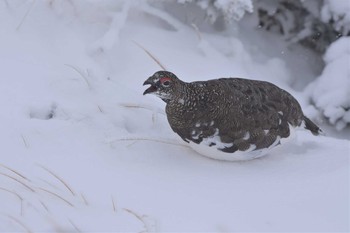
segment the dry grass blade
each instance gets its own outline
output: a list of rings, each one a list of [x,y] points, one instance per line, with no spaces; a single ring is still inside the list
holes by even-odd
[[[167,144],[172,145],[178,146],[185,147],[187,148],[188,146],[183,144],[170,142],[169,141],[165,141],[157,139],[147,138],[122,138],[120,139],[115,139],[115,141],[150,141],[154,142]]]
[[[191,25],[194,29],[198,37],[198,38],[200,42],[202,40],[202,36],[198,27],[196,24],[192,23]]]
[[[28,189],[33,192],[35,192],[35,190],[30,187],[23,182],[7,174],[0,172],[0,175],[2,175],[11,179],[17,182]]]
[[[18,31],[22,25],[32,9],[36,1],[37,0],[33,0],[33,1],[26,12],[21,21],[17,27],[16,30]]]
[[[26,230],[27,233],[32,233],[32,232],[26,225],[16,218],[12,216],[8,215],[6,216],[15,222],[19,225]]]
[[[103,112],[102,108],[98,105],[97,106],[98,108],[101,113],[103,113]]]
[[[0,187],[0,190],[7,192],[17,197],[20,201],[20,214],[22,217],[23,213],[23,200],[24,200],[20,195],[13,191],[9,190],[5,188]]]
[[[38,189],[48,193],[58,198],[68,204],[69,206],[74,207],[74,205],[70,202],[64,198],[57,194],[51,191],[47,190],[43,188],[38,188]]]
[[[162,66],[162,64],[156,57],[151,54],[148,50],[138,43],[136,41],[132,40],[133,42],[134,43],[140,48],[154,61],[163,69],[161,70],[167,70],[163,64]]]
[[[84,73],[77,68],[72,65],[68,64],[64,64],[67,66],[71,68],[76,71],[76,72],[80,74],[80,75],[85,81],[89,89],[91,89],[91,87],[90,83],[86,77]]]
[[[70,192],[73,196],[77,196],[76,195],[72,189],[63,179],[47,168],[41,165],[39,165],[41,168],[45,170],[53,176],[63,184]]]
[[[144,109],[149,110],[153,112],[154,112],[156,111],[152,109],[151,107],[138,105],[139,104],[127,103],[120,103],[119,105],[123,107],[128,108]],[[155,112],[163,115],[164,115],[166,114],[162,111],[158,111],[160,110],[157,111]]]
[[[86,198],[82,193],[81,196],[81,197],[84,202],[87,207],[89,204]]]
[[[149,230],[148,231],[148,226],[144,219],[143,218],[143,217],[131,210],[126,208],[124,208],[122,209],[129,213],[135,217],[140,221],[141,221],[145,229],[146,230],[141,232],[148,232]]]
[[[113,207],[113,211],[116,212],[116,207],[115,202],[113,196],[111,196],[112,205]]]
[[[68,219],[68,220],[73,227],[74,227],[77,232],[82,232],[71,219]]]
[[[23,201],[23,199],[20,195],[15,192],[11,190],[9,190],[5,188],[0,187],[0,190],[2,190],[12,194],[17,197],[20,201]]]
[[[14,173],[24,179],[30,182],[30,180],[26,177],[20,173],[16,171],[15,170],[8,167],[2,164],[0,164],[0,166]]]
[[[24,144],[26,148],[29,148],[29,146],[23,134],[21,134],[21,137]]]
[[[50,212],[46,204],[41,201],[40,202],[43,207],[44,207],[47,212]]]

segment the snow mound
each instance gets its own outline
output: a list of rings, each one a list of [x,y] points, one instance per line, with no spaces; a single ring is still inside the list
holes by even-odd
[[[328,22],[333,21],[334,24],[336,29],[344,34],[350,31],[350,2],[347,0],[336,0],[338,1],[330,0],[326,0],[322,8],[321,13],[321,18],[324,22]]]
[[[326,63],[326,67],[324,68],[323,72],[319,78],[308,86],[307,90],[310,94],[312,100],[317,108],[321,110],[324,116],[328,119],[331,124],[335,125],[338,130],[344,129],[350,122],[350,37],[346,37],[338,40],[332,44],[325,54],[324,59]]]
[[[90,200],[88,196],[75,190],[68,181],[62,178],[54,172],[42,166],[37,166],[29,175],[15,169],[0,164],[0,180],[2,184],[0,188],[0,196],[1,200],[7,200],[1,202],[0,232],[16,231],[20,230],[30,232],[73,232],[108,231],[129,232],[154,231],[154,226],[152,220],[146,216],[143,216],[128,208],[122,208],[113,196],[107,197],[109,205],[102,206]],[[41,178],[34,178],[33,173]]]

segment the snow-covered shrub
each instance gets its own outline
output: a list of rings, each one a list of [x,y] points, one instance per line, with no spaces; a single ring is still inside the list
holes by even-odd
[[[322,6],[321,17],[322,21],[329,23],[338,31],[342,33],[344,35],[350,35],[350,2],[347,0],[336,0],[338,1],[330,0],[325,0],[323,7]]]
[[[231,22],[234,20],[238,21],[244,16],[245,12],[253,13],[253,7],[252,0],[178,0],[179,3],[187,3],[194,2],[204,10],[206,11],[207,16],[211,23],[214,23],[219,17],[223,16],[226,22]]]
[[[333,1],[334,4],[327,5],[327,1],[323,7],[323,1],[308,1],[296,0],[292,1],[284,0],[273,0],[267,1],[261,0],[257,0],[254,2],[259,21],[259,26],[269,31],[273,31],[278,33],[284,35],[285,39],[293,43],[299,43],[317,52],[324,53],[330,44],[344,34],[340,26],[336,23],[334,23],[334,19],[338,19],[342,18],[342,13],[335,14],[330,6],[347,1],[348,0]]]
[[[319,78],[308,86],[307,91],[310,95],[312,101],[317,108],[321,110],[324,116],[328,119],[331,124],[335,125],[338,130],[344,129],[350,122],[350,37],[345,37],[338,40],[331,45],[324,56],[324,61],[326,62],[326,66],[323,71],[323,72]]]

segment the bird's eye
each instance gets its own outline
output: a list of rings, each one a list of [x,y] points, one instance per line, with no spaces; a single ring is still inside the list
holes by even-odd
[[[170,81],[166,81],[161,84],[164,84],[162,85],[166,87],[170,85]]]

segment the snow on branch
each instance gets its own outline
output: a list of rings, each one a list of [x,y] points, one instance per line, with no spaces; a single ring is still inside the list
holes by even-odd
[[[122,30],[126,22],[127,17],[133,1],[124,1],[124,3],[121,8],[122,9],[118,12],[114,12],[114,13],[112,17],[112,21],[109,28],[105,34],[103,36],[90,46],[90,50],[95,51],[103,51],[110,50],[114,45],[118,43],[120,31]]]
[[[310,93],[311,99],[317,108],[320,109],[324,116],[329,120],[330,124],[335,125],[337,130],[342,130],[348,125],[350,125],[350,70],[349,66],[350,54],[350,37],[344,37],[331,44],[324,57],[326,64],[326,66],[321,75],[318,79],[309,85],[306,91]]]
[[[233,20],[238,21],[243,18],[243,17],[246,12],[253,13],[253,5],[252,0],[178,0],[179,3],[188,3],[193,2],[206,11],[207,16],[213,24],[219,16],[223,16],[226,22],[232,22]]]
[[[348,0],[336,0],[338,1],[330,0],[325,0],[324,4],[321,11],[321,19],[325,22],[329,22],[333,25],[336,30],[340,32],[344,35],[350,33],[350,4]]]

